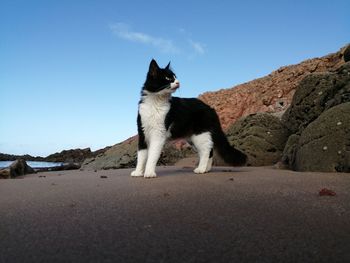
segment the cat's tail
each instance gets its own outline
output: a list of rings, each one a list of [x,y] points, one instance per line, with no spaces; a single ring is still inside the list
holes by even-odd
[[[242,152],[236,149],[232,146],[229,143],[225,135],[220,126],[219,126],[215,128],[215,129],[212,133],[212,138],[214,143],[214,147],[215,149],[218,153],[224,160],[227,163],[234,166],[242,166],[246,164],[247,160],[247,156]]]

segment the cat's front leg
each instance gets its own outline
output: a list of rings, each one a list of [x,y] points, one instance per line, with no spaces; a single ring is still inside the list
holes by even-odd
[[[155,171],[156,165],[160,157],[161,153],[162,150],[166,140],[165,136],[164,136],[158,135],[160,136],[155,136],[150,140],[150,144],[149,148],[147,161],[144,176],[146,178],[153,178],[157,176]]]
[[[139,149],[137,153],[137,163],[136,168],[131,174],[131,176],[135,177],[139,177],[144,176],[144,174],[147,158],[148,154],[148,150],[146,149]]]

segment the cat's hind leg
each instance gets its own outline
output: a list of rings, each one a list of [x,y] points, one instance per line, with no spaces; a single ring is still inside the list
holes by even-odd
[[[200,134],[191,136],[191,140],[197,150],[199,157],[199,162],[198,167],[194,169],[194,172],[200,174],[204,173],[209,172],[212,167],[212,160],[213,162],[212,155],[213,143],[212,138],[210,132],[205,132]]]

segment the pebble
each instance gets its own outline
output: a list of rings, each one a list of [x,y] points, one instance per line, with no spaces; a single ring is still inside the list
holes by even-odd
[[[329,148],[326,146],[324,146],[323,149],[325,151]]]
[[[342,124],[343,123],[339,121],[338,123],[337,121],[337,124],[338,126]]]

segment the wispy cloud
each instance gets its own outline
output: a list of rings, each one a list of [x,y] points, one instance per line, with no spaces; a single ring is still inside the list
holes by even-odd
[[[162,52],[167,53],[177,53],[179,52],[179,48],[174,44],[172,40],[154,36],[145,33],[133,31],[128,24],[122,23],[116,23],[111,25],[110,24],[110,28],[114,34],[118,36],[119,38],[134,42],[150,45],[158,49]]]
[[[202,43],[196,42],[191,39],[188,40],[188,41],[190,45],[195,52],[196,53],[202,55],[206,52],[204,45]]]

